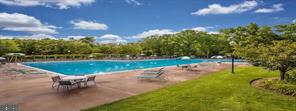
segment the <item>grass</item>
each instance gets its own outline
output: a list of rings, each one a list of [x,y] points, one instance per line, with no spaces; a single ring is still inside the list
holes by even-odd
[[[257,67],[242,67],[236,69],[236,74],[230,74],[228,69],[226,70],[202,77],[198,79],[188,81],[174,85],[163,88],[162,89],[146,93],[118,101],[112,103],[94,107],[86,110],[87,111],[295,111],[296,105],[296,98],[288,96],[283,95],[269,91],[260,90],[255,88],[248,83],[255,78],[260,78],[278,76],[278,72],[265,70],[261,68]]]

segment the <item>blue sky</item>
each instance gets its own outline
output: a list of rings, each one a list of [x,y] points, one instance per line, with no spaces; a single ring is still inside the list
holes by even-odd
[[[36,0],[0,0],[0,38],[11,38],[11,37],[40,39],[41,37],[56,38],[67,38],[71,37],[78,38],[84,36],[92,36],[97,37],[99,43],[121,43],[135,41],[153,34],[172,34],[186,29],[190,29],[209,32],[210,33],[217,33],[220,29],[245,25],[254,22],[260,25],[271,25],[291,23],[296,17],[295,13],[296,7],[296,0],[268,0],[254,1],[232,0],[159,0],[56,0],[52,1]]]

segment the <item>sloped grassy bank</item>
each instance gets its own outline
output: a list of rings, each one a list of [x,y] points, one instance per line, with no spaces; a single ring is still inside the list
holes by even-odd
[[[257,78],[263,78],[278,77],[278,72],[265,70],[259,67],[241,67],[236,69],[236,74],[229,74],[230,70],[226,70],[207,75],[197,79],[188,81],[154,91],[142,94],[118,101],[109,104],[101,105],[91,108],[84,110],[87,111],[291,111],[295,110],[296,106],[296,98],[291,96],[287,96],[269,91],[259,89],[252,86],[249,82]]]

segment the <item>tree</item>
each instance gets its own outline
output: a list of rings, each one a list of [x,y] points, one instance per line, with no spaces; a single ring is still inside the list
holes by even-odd
[[[276,30],[280,32],[279,34],[274,33],[270,27],[266,26],[260,27],[255,24],[251,24],[247,26],[229,29],[224,31],[225,35],[229,35],[229,39],[233,42],[234,54],[247,60],[254,63],[257,63],[262,66],[266,67],[270,69],[275,69],[280,71],[280,80],[284,80],[287,72],[295,67],[296,63],[295,59],[296,51],[296,43],[294,40],[294,34],[290,33],[293,29],[291,25],[282,25],[276,26]]]
[[[217,39],[217,38],[211,35],[206,34],[206,33],[201,32],[197,35],[199,35],[198,38],[198,45],[197,43],[196,47],[202,55],[206,55],[207,58],[209,58],[210,54],[216,49]]]
[[[161,55],[161,48],[162,44],[161,43],[161,38],[162,40],[161,36],[155,35],[148,37],[142,40],[144,41],[141,41],[141,44],[143,48],[143,52],[144,51],[146,55],[156,55],[154,54],[159,55]]]
[[[88,54],[92,53],[92,48],[89,44],[78,41],[71,41],[67,44],[66,49],[66,50],[68,53],[75,54]]]
[[[17,43],[19,47],[21,52],[27,54],[27,55],[38,54],[39,52],[38,45],[38,41],[36,40],[15,40]]]
[[[281,41],[274,41],[272,42],[274,43],[265,45],[266,44],[261,44],[257,47],[249,46],[247,48],[246,46],[244,51],[239,51],[239,53],[235,53],[239,56],[243,57],[248,60],[251,60],[256,61],[261,63],[261,65],[267,67],[271,69],[275,69],[280,71],[280,79],[282,80],[286,79],[285,78],[286,73],[296,67],[296,42],[292,42],[287,40],[283,40]]]
[[[95,37],[85,37],[78,40],[82,41],[81,42],[89,44],[94,44],[96,40]]]
[[[278,25],[275,26],[277,33],[278,31],[281,35],[279,39],[282,40],[287,40],[296,41],[296,33],[295,35],[296,31],[296,23],[292,24],[288,24]]]
[[[143,48],[139,45],[141,44],[135,43],[127,43],[129,44],[124,44],[120,45],[121,47],[121,49],[119,53],[121,54],[136,55],[141,53],[142,49]]]
[[[176,34],[176,36],[177,36],[175,40],[178,42],[177,47],[182,54],[180,55],[184,55],[189,56],[194,55],[196,54],[196,50],[195,46],[197,42],[198,36],[197,37],[197,32],[196,32],[192,30],[186,30]]]
[[[0,56],[5,55],[3,54],[11,53],[19,51],[18,45],[12,40],[0,40]]]

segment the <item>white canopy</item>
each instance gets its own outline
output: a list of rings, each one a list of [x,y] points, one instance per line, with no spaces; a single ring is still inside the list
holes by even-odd
[[[221,56],[216,56],[217,59],[223,59],[225,57]]]
[[[186,60],[191,59],[191,58],[187,56],[184,56],[179,59],[184,60]]]
[[[8,53],[7,56],[25,56],[25,54],[21,53]]]

